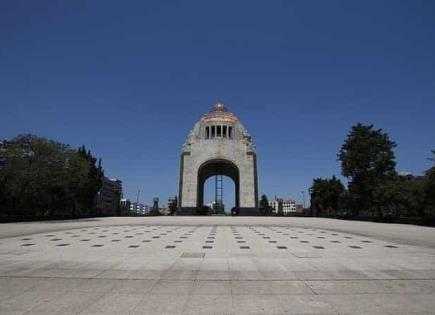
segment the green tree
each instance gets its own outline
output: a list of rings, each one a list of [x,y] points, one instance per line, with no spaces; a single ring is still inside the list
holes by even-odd
[[[364,125],[360,123],[353,126],[338,154],[338,158],[341,162],[342,175],[349,179],[349,190],[352,212],[353,215],[357,216],[363,211],[368,211],[373,215],[377,215],[382,216],[382,209],[381,205],[375,202],[374,194],[381,184],[390,177],[396,175],[395,168],[396,163],[393,150],[396,145],[394,141],[390,140],[389,136],[380,129],[374,129],[372,125]]]
[[[423,180],[410,175],[408,176],[403,176],[395,175],[383,179],[375,188],[373,195],[374,201],[382,213],[381,214],[395,217],[412,216],[423,216],[424,202]]]
[[[76,151],[78,155],[87,165],[87,172],[86,181],[82,182],[79,194],[81,201],[85,208],[91,210],[91,214],[95,216],[94,200],[95,196],[102,186],[102,181],[104,174],[101,164],[101,159],[98,160],[98,166],[97,163],[97,159],[91,155],[90,150],[86,150],[84,145]]]
[[[89,152],[83,154],[82,150],[77,151],[72,149],[67,145],[32,135],[20,135],[8,141],[2,142],[0,146],[0,214],[5,215],[76,215],[88,211],[93,206],[92,202],[95,195],[101,186],[102,167],[95,165],[95,160]]]
[[[170,203],[168,209],[169,207],[169,215],[174,215],[176,213],[177,209],[177,200],[174,202],[172,202]]]
[[[314,215],[336,215],[338,212],[340,204],[340,199],[345,191],[344,185],[342,184],[340,180],[334,176],[330,179],[326,179],[318,178],[313,180],[313,183],[310,189],[311,199],[311,205]]]
[[[428,169],[425,173],[423,181],[424,201],[424,214],[426,217],[435,218],[435,165]],[[429,159],[435,163],[435,150],[432,150],[433,157]]]
[[[37,215],[54,214],[55,209],[65,209],[66,191],[65,186],[69,173],[64,163],[68,158],[72,151],[66,145],[31,135],[20,135],[4,145],[1,151],[1,160],[3,160],[3,166],[0,175],[0,181],[4,190],[3,195],[6,195],[6,203],[4,211],[8,214],[24,215],[22,214]]]
[[[264,193],[261,197],[260,202],[260,214],[263,215],[271,215],[272,213],[272,208],[270,207],[268,199],[266,195]]]

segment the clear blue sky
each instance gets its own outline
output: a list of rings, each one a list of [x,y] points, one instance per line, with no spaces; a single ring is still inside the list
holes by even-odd
[[[223,101],[245,124],[257,145],[261,193],[301,199],[301,191],[307,189],[314,177],[327,177],[341,174],[336,155],[351,126],[357,122],[372,123],[388,132],[398,144],[396,151],[398,169],[420,174],[429,166],[430,150],[435,148],[435,1],[184,1],[23,1],[11,0],[0,2],[0,137],[9,138],[19,133],[33,133],[77,146],[84,144],[102,159],[106,175],[123,179],[126,196],[135,199],[137,189],[142,189],[141,200],[150,204],[152,196],[159,196],[166,203],[167,196],[178,192],[179,156],[181,146],[194,123],[218,100]]]

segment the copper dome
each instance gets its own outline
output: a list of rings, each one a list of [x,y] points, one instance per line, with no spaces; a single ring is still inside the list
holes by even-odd
[[[233,123],[238,120],[236,116],[228,110],[226,106],[222,103],[216,103],[213,108],[213,109],[203,116],[202,120],[206,123],[211,122],[228,122]]]

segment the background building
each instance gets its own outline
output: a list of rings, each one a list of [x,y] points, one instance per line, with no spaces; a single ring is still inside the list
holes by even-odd
[[[149,209],[150,210],[148,205],[143,205],[145,204],[139,203],[134,202],[130,204],[130,211],[131,211],[139,215],[145,215],[149,213]]]
[[[275,214],[281,213],[285,215],[291,213],[295,213],[297,210],[295,201],[291,199],[287,199],[287,200],[280,198],[278,198],[275,196],[274,200],[269,201],[269,205],[272,209],[272,212]]]
[[[221,214],[221,215],[225,214],[225,204],[223,203],[217,204],[214,200],[212,203],[208,203],[205,205],[214,211],[214,214]]]
[[[124,198],[120,200],[120,206],[124,208],[130,209],[131,203],[131,201],[125,198]]]

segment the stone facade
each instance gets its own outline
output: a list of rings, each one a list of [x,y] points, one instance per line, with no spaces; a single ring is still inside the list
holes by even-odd
[[[241,215],[258,215],[258,189],[257,168],[256,149],[249,134],[237,117],[233,114],[222,104],[218,102],[213,109],[199,120],[189,134],[187,139],[183,146],[180,161],[179,204],[178,214],[195,214],[197,209],[203,206],[204,184],[207,178],[220,174],[234,179],[236,190],[236,207]]]

